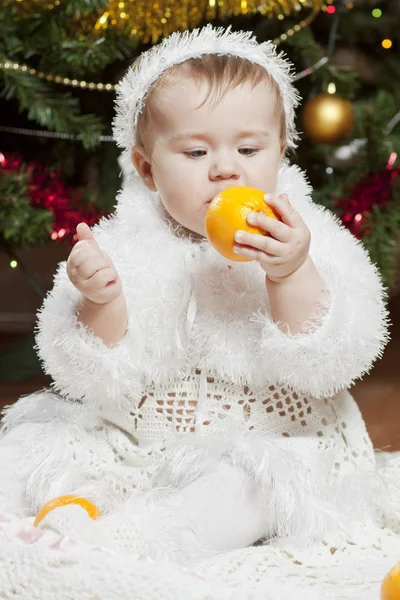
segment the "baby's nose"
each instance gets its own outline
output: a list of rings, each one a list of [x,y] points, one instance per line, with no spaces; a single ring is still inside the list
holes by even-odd
[[[210,179],[214,180],[225,179],[239,179],[240,175],[239,170],[237,166],[233,161],[226,160],[222,161],[215,162],[210,169]]]

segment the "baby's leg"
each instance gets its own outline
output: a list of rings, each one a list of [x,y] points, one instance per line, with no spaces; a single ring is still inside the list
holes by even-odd
[[[267,501],[263,489],[254,487],[254,481],[241,467],[235,466],[227,462],[222,462],[213,473],[202,476],[182,490],[161,502],[164,507],[165,513],[175,517],[177,522],[182,524],[184,534],[186,526],[188,535],[183,536],[186,548],[181,549],[189,555],[193,553],[197,558],[201,556],[211,556],[218,553],[249,546],[267,534],[269,528],[266,513]]]
[[[269,532],[265,495],[261,489],[256,489],[249,475],[242,468],[223,461],[212,472],[201,476],[181,490],[166,490],[134,496],[117,512],[92,522],[80,507],[70,506],[59,508],[48,514],[41,526],[92,544],[105,545],[132,553],[186,564],[192,561],[213,556],[219,553],[251,545]]]

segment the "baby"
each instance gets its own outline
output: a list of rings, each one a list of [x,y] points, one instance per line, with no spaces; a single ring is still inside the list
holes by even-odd
[[[96,503],[104,515],[95,522],[78,506],[62,506],[49,513],[39,525],[90,543],[184,563],[265,540],[270,544],[286,538],[308,541],[348,531],[353,520],[372,527],[384,527],[374,452],[361,416],[347,388],[370,368],[387,341],[387,319],[380,277],[362,247],[329,212],[312,204],[309,187],[302,173],[285,160],[285,151],[295,143],[294,110],[298,99],[290,81],[290,68],[270,43],[258,44],[252,35],[207,27],[189,34],[175,34],[141,56],[119,85],[114,135],[135,168],[127,173],[114,215],[91,230],[84,223],[77,226],[79,240],[56,276],[55,285],[39,315],[38,350],[55,389],[24,398],[6,411],[0,443],[1,509],[32,516],[46,500],[65,494],[84,496]],[[281,221],[253,212],[247,219],[268,235],[235,232],[236,255],[252,259],[252,263],[228,262],[213,249],[205,237],[204,221],[209,202],[219,192],[233,185],[264,189],[266,202],[279,213]]]
[[[302,330],[302,325],[316,316],[319,304],[323,301],[324,285],[309,256],[310,232],[299,213],[291,205],[286,194],[274,198],[279,166],[286,150],[286,126],[281,97],[276,85],[264,68],[235,56],[211,54],[173,66],[150,89],[143,111],[138,115],[137,140],[131,151],[132,161],[144,185],[150,190],[158,193],[166,210],[174,222],[204,239],[205,235],[204,219],[208,205],[216,194],[231,186],[250,186],[266,191],[269,204],[279,212],[282,223],[259,213],[250,213],[248,223],[260,227],[269,233],[269,237],[237,231],[235,251],[238,255],[257,260],[266,274],[266,286],[274,319],[293,334]],[[120,278],[111,259],[98,245],[88,226],[82,224],[78,226],[79,240],[68,259],[67,270],[70,280],[81,293],[80,320],[108,345],[117,344],[126,333],[128,312]]]

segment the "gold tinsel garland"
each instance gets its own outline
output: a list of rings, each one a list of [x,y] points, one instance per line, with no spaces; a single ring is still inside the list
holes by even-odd
[[[107,30],[132,37],[138,42],[146,44],[154,44],[162,37],[166,37],[175,31],[183,31],[197,27],[203,22],[217,19],[226,20],[239,15],[252,15],[259,14],[267,18],[277,18],[281,20],[288,16],[297,17],[304,8],[319,12],[324,4],[324,0],[110,0],[106,9],[86,15],[81,15],[78,20],[72,18],[70,23],[74,22],[74,30],[78,27],[80,31],[87,33],[95,31],[100,34]],[[43,10],[59,10],[62,5],[62,0],[4,0],[8,2],[15,2],[20,12],[25,12],[32,5],[39,7]]]
[[[225,20],[235,16],[260,14],[268,18],[282,18],[299,13],[304,8],[321,8],[323,0],[158,0],[110,0],[109,5],[96,22],[95,29],[99,31],[111,28],[136,38],[144,43],[156,43],[160,37],[167,36],[174,31],[183,31],[197,27],[201,22],[219,19]]]

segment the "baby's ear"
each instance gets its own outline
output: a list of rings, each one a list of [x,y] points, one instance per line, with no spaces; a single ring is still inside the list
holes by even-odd
[[[148,189],[152,191],[157,191],[157,190],[152,173],[151,165],[144,148],[141,146],[136,145],[132,147],[131,156],[132,162],[136,169],[141,179]]]

